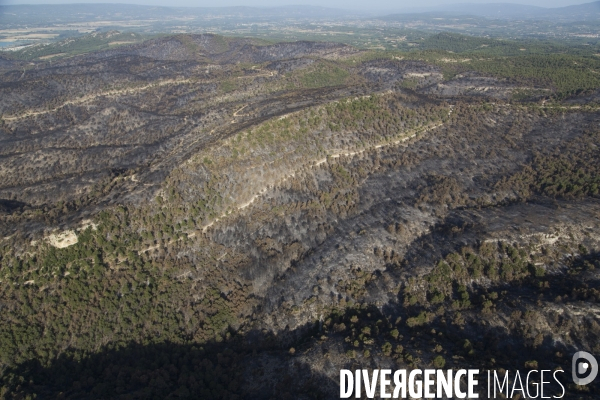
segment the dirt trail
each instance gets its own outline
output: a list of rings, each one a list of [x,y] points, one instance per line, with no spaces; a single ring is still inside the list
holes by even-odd
[[[206,80],[197,80],[187,78],[189,79],[169,80],[161,81],[138,87],[119,89],[87,95],[73,100],[69,100],[54,108],[46,110],[34,111],[30,111],[19,115],[7,116],[1,118],[6,121],[11,121],[39,115],[42,115],[54,112],[68,105],[73,105],[82,104],[96,99],[102,97],[112,97],[124,94],[134,94],[149,89],[169,85],[193,83],[202,84],[218,81],[218,79]],[[262,77],[271,77],[275,75],[274,71],[269,73],[237,77],[237,79],[255,78]],[[236,117],[238,116],[234,113]]]
[[[244,109],[249,105],[247,104],[243,106],[239,109],[233,113],[233,117],[239,117],[238,113]]]
[[[98,93],[67,101],[60,105],[52,109],[46,110],[27,112],[20,115],[2,117],[6,121],[15,120],[33,116],[47,114],[55,111],[68,105],[82,104],[91,101],[100,97],[115,96],[122,94],[133,94],[150,88],[163,86],[173,84],[189,83],[194,82],[201,83],[201,81],[193,81],[189,79],[182,80],[170,80],[162,81],[139,87],[122,89]]]
[[[310,162],[308,164],[316,167],[326,162],[328,158],[338,158],[342,156],[351,156],[363,153],[367,151],[396,145],[416,137],[417,133],[423,133],[445,125],[442,123],[418,129],[413,131],[412,135],[401,138],[392,142],[379,144],[355,151],[342,150],[338,152],[329,155],[322,159]],[[206,233],[209,228],[222,219],[233,212],[242,210],[248,207],[266,192],[270,187],[279,185],[296,175],[294,170],[290,174],[286,175],[273,184],[264,187],[247,201],[236,206],[233,211],[226,212],[203,227],[201,232]],[[453,108],[451,105],[448,115],[452,114]]]

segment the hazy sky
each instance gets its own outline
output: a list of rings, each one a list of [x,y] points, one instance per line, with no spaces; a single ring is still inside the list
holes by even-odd
[[[30,4],[41,3],[46,4],[55,3],[123,3],[153,5],[205,7],[236,6],[256,6],[260,7],[286,5],[314,5],[337,8],[354,9],[389,10],[396,10],[427,7],[432,7],[442,4],[471,3],[513,3],[533,5],[545,7],[557,7],[591,2],[587,0],[475,0],[352,0],[237,0],[129,0],[123,1],[105,0],[0,0],[0,4]]]

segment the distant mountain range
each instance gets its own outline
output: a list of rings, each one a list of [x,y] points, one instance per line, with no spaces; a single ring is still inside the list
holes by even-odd
[[[414,9],[413,12],[403,12],[395,14],[389,16],[412,14],[424,14],[422,13],[437,14],[442,13],[454,15],[469,15],[499,19],[528,19],[562,21],[569,21],[592,20],[600,19],[600,1],[571,6],[552,8],[539,7],[535,6],[510,3],[490,3],[486,4],[466,3],[443,5],[434,7]]]
[[[546,8],[526,5],[506,3],[476,4],[459,4],[448,6],[444,11],[455,13],[468,14],[494,18],[527,19],[556,19],[560,20],[569,19],[573,20],[596,19],[600,18],[600,1],[595,2],[558,8]]]

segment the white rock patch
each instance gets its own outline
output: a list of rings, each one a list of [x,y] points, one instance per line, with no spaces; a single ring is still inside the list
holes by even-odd
[[[65,248],[75,244],[78,242],[78,238],[74,231],[69,230],[54,234],[51,234],[45,238],[47,242],[54,247],[59,248]]]

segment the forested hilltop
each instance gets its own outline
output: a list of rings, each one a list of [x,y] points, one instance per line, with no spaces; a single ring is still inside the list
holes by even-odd
[[[600,355],[600,60],[597,48],[536,41],[500,40],[443,33],[428,36],[416,51],[374,51],[332,42],[277,42],[209,34],[134,36],[130,43],[112,44],[120,32],[18,51],[0,61],[0,397],[8,399],[43,398],[276,398],[305,399],[338,397],[340,368],[476,368],[504,373],[508,370],[556,369],[569,398],[600,398],[600,385],[576,386],[571,381],[571,355],[579,349]],[[488,387],[482,373],[479,387]]]

